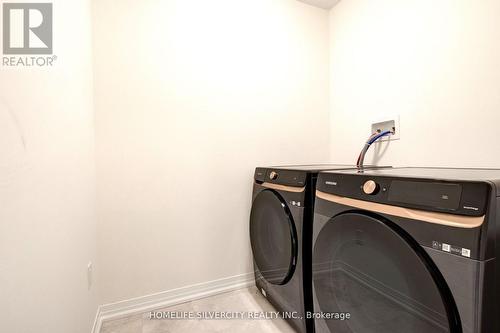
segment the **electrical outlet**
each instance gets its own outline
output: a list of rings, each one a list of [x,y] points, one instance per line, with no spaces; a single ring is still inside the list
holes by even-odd
[[[93,266],[92,262],[89,262],[87,266],[87,275],[88,289],[90,290],[92,286],[93,280]]]
[[[383,141],[396,140],[400,139],[400,120],[399,116],[394,116],[392,117],[387,117],[373,122],[371,126],[371,133],[389,131],[387,130],[394,132],[394,134],[384,137],[377,141]]]

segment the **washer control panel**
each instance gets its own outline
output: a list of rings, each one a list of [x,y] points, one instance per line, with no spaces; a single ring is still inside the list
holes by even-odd
[[[317,190],[323,192],[349,198],[423,210],[442,212],[471,216],[481,216],[485,214],[486,204],[490,191],[489,185],[485,182],[459,181],[453,181],[432,179],[393,177],[370,175],[327,172],[321,172],[318,177]]]

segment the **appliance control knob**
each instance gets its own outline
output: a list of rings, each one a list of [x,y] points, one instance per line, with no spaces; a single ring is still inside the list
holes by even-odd
[[[278,173],[274,171],[272,171],[269,176],[270,179],[272,180],[276,180],[278,177]]]
[[[379,188],[378,184],[374,181],[373,180],[369,180],[365,182],[363,186],[363,192],[368,195],[373,195],[377,193],[379,189]]]

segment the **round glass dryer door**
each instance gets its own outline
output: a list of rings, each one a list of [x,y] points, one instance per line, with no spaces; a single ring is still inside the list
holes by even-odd
[[[394,224],[382,218],[349,211],[332,218],[324,225],[314,246],[313,265],[313,277],[316,308],[315,314],[339,313],[344,320],[328,319],[321,323],[323,329],[319,332],[344,333],[387,333],[391,332],[412,333],[442,333],[447,332],[458,333],[462,331],[455,303],[443,278],[424,250],[402,230]],[[346,320],[345,315],[349,314],[350,318]]]
[[[253,254],[256,265],[259,271],[265,280],[273,284],[281,285],[287,283],[293,275],[295,268],[297,257],[297,237],[295,227],[291,213],[284,200],[278,193],[271,190],[264,190],[258,194],[253,203],[251,212],[250,223],[250,235]]]

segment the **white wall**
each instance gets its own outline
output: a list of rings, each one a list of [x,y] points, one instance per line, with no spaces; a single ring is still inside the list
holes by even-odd
[[[105,303],[240,274],[252,271],[248,231],[248,223],[254,166],[270,164],[324,162],[328,159],[329,122],[328,105],[328,12],[291,0],[139,1],[100,0],[94,2],[95,103],[97,118],[98,202],[99,222],[99,277],[101,281],[101,303]]]
[[[401,115],[401,140],[377,148],[381,151],[387,148],[379,163],[398,165],[416,165],[500,167],[500,157],[498,153],[500,112],[500,2],[496,0],[471,1],[467,0],[376,0],[344,0],[334,7],[330,14],[331,68],[331,151],[333,159],[343,162],[353,162],[370,131],[370,123],[380,115],[396,113]],[[374,162],[371,154],[365,161]]]
[[[55,0],[54,5],[54,52],[59,57],[54,68],[30,68],[0,69],[0,332],[47,333],[90,332],[97,305],[96,293],[87,289],[87,262],[95,260],[96,244],[94,134],[93,129],[90,10],[90,2],[85,0]]]

